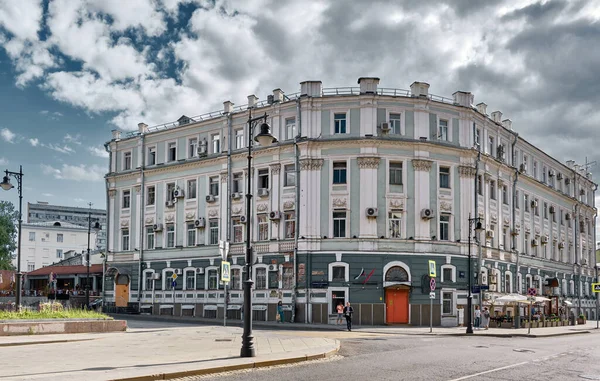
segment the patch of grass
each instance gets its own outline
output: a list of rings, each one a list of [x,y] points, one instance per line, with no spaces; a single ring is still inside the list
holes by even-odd
[[[26,310],[18,312],[14,312],[0,311],[0,320],[16,320],[20,319],[24,320],[47,319],[95,319],[112,320],[113,318],[107,315],[98,312],[92,311],[73,309],[64,309],[66,310],[54,311],[49,310],[41,311],[28,311]]]

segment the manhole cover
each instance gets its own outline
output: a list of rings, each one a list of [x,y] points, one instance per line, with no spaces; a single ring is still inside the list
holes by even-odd
[[[233,339],[215,339],[215,342],[229,342],[233,341]]]
[[[513,351],[523,353],[536,353],[532,350],[526,349],[513,349]]]
[[[580,378],[582,378],[590,380],[600,380],[600,375],[579,375]]]

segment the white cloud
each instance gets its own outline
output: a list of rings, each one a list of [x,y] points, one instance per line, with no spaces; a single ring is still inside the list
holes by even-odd
[[[0,135],[6,142],[15,144],[15,140],[16,134],[15,134],[7,128],[2,128],[4,129],[0,130]]]
[[[103,158],[108,158],[109,156],[108,152],[103,148],[99,147],[88,147],[88,150],[92,155]]]
[[[46,164],[42,164],[41,167],[44,174],[51,175],[56,179],[77,181],[78,182],[84,182],[88,181],[93,182],[98,181],[102,181],[106,171],[98,165],[91,165],[87,166],[83,164],[77,165],[73,165],[63,164],[60,169]]]
[[[63,140],[65,141],[63,142],[70,143],[79,145],[83,144],[81,142],[81,136],[82,135],[78,134],[75,136],[69,135],[71,134],[66,134]]]
[[[47,110],[43,110],[39,112],[41,113],[39,114],[46,115],[50,112]]]
[[[40,21],[42,17],[42,0],[21,0],[17,1],[6,1],[0,2],[0,24],[16,37],[21,40],[37,40],[37,35],[40,28]]]
[[[30,140],[29,138],[29,142],[33,147],[37,147],[39,144],[39,139],[37,138],[31,138]]]
[[[66,154],[70,154],[75,153],[75,150],[74,150],[70,147],[66,145],[61,146],[56,144],[50,143],[46,144],[42,142],[42,146],[58,152]]]
[[[54,197],[54,195],[50,193],[42,193],[42,196],[47,197]]]
[[[0,166],[3,166],[8,164],[9,163],[8,159],[4,158],[5,157],[0,157]]]

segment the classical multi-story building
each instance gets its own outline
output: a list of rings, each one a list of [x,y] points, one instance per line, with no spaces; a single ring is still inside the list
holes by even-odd
[[[96,222],[100,223],[102,230],[98,233],[96,241],[92,241],[92,249],[96,249],[105,250],[106,246],[106,210],[102,209],[93,209],[78,207],[50,205],[49,203],[39,201],[36,203],[27,203],[27,223],[46,222],[52,222],[59,221],[81,226],[88,228],[88,221],[91,212],[91,221],[92,225]]]
[[[378,78],[359,78],[359,87],[323,88],[320,81],[301,82],[301,92],[287,96],[278,88],[262,103],[252,94],[247,105],[234,108],[232,102],[224,102],[224,110],[195,117],[181,117],[177,122],[150,128],[141,122],[136,132],[113,131],[113,139],[105,145],[110,153],[108,220],[108,262],[107,302],[157,313],[211,317],[239,317],[244,259],[243,243],[245,228],[250,225],[255,262],[252,266],[254,319],[275,320],[275,304],[281,300],[287,308],[295,307],[295,321],[331,322],[337,304],[351,301],[361,324],[399,323],[428,324],[430,297],[429,261],[435,261],[437,284],[433,302],[434,324],[457,325],[460,310],[467,304],[469,252],[473,257],[473,282],[489,288],[474,303],[488,303],[502,293],[526,293],[531,287],[552,299],[546,306],[546,313],[558,313],[559,307],[571,305],[592,317],[593,302],[589,288],[594,276],[595,186],[585,168],[568,161],[565,165],[523,139],[499,110],[488,115],[484,102],[473,107],[473,93],[456,91],[451,99],[429,94],[429,84],[415,81],[408,90],[380,88]],[[270,147],[254,147],[253,171],[245,171],[248,110],[254,115],[266,114],[278,143]],[[227,298],[219,281],[219,240],[231,241],[232,280]],[[484,231],[469,248],[469,217],[481,217]],[[252,215],[245,215],[245,183],[252,176]],[[171,280],[173,273],[178,275],[174,291]]]
[[[64,260],[66,253],[71,252],[81,253],[87,251],[88,243],[88,228],[66,222],[55,221],[50,222],[22,223],[21,260],[21,268],[23,272],[31,272],[35,270]],[[95,242],[96,234],[92,229],[90,237],[90,242]]]

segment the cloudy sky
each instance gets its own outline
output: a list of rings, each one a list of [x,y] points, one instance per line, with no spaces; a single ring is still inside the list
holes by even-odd
[[[562,161],[600,160],[599,146],[600,98],[600,3],[596,1],[489,1],[467,0],[426,1],[416,0],[377,1],[185,0],[0,0],[0,167],[16,170],[21,163],[25,172],[25,201],[43,200],[64,205],[92,203],[97,207],[105,207],[104,175],[107,165],[103,143],[111,138],[111,129],[135,130],[138,121],[152,125],[176,120],[181,114],[194,115],[221,109],[223,100],[245,105],[247,95],[255,93],[262,100],[276,87],[290,93],[299,92],[299,81],[321,79],[324,87],[355,86],[359,76],[380,76],[382,87],[407,89],[413,81],[428,81],[431,93],[448,97],[456,90],[473,91],[476,103],[487,102],[489,112],[500,109],[522,136]],[[15,191],[0,194],[0,199],[17,200]],[[599,166],[591,168],[598,180]]]

